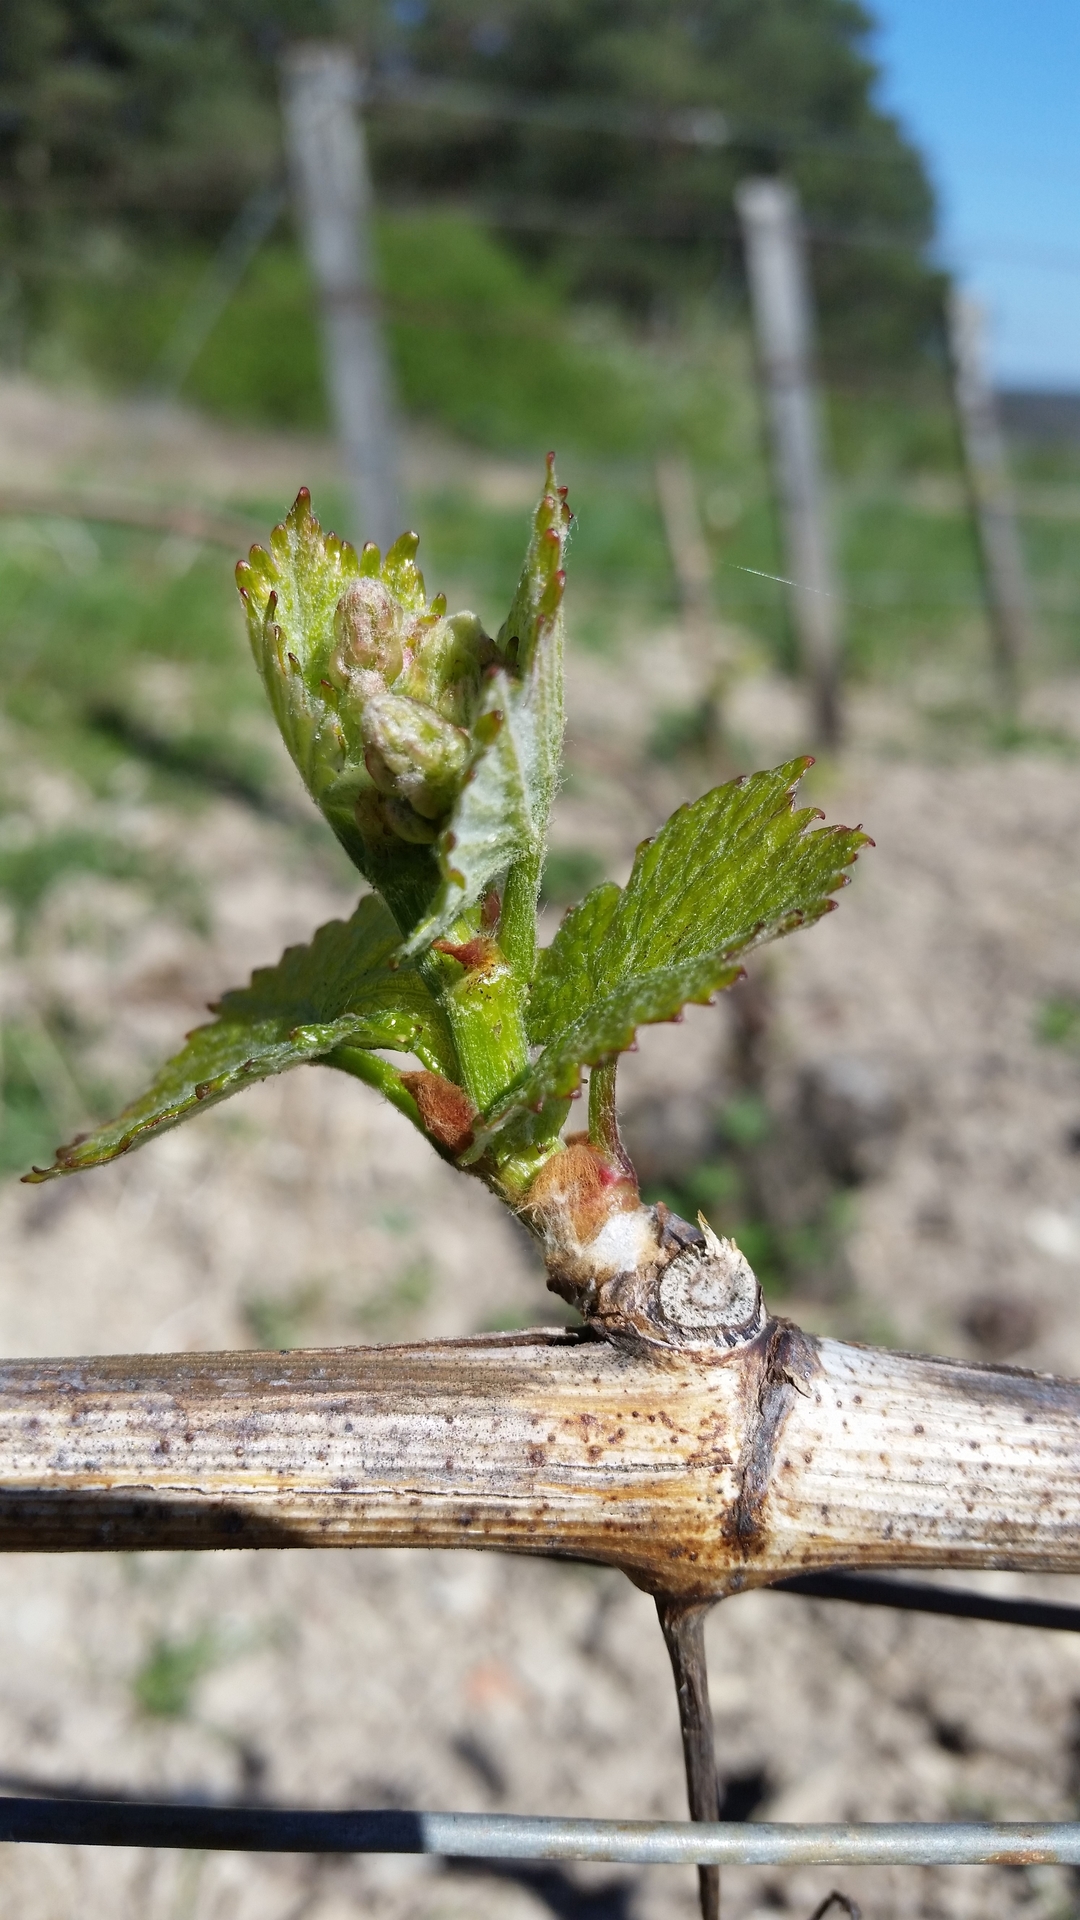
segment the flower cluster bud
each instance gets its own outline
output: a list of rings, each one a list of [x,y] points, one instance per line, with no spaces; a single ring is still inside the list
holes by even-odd
[[[417,832],[398,828],[405,838],[423,837],[428,827],[449,812],[466,770],[469,752],[469,735],[441,717],[435,708],[401,693],[382,692],[371,695],[363,704],[360,717],[365,766],[377,791],[388,799],[402,801],[404,811],[417,815]],[[402,809],[391,817],[399,820]]]
[[[364,575],[350,584],[337,603],[334,620],[335,647],[327,678],[338,695],[337,710],[347,737],[355,737],[369,782],[358,800],[362,818],[369,826],[375,821],[407,842],[433,842],[459,792],[471,757],[470,728],[479,707],[483,669],[499,657],[495,647],[471,612],[448,617],[442,596],[420,610],[412,609],[378,575]]]
[[[430,846],[445,825],[480,743],[472,731],[481,706],[484,672],[502,656],[473,613],[447,614],[444,595],[428,602],[415,558],[417,537],[406,533],[383,555],[370,543],[360,553],[319,526],[304,490],[283,525],[272,534],[269,553],[256,548],[237,572],[256,658],[286,743],[316,801],[348,843],[358,831],[362,846],[385,846],[394,840]]]

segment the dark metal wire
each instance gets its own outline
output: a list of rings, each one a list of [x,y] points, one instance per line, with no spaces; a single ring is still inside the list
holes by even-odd
[[[789,1592],[820,1599],[848,1601],[860,1605],[875,1606],[1060,1631],[1080,1632],[1080,1606],[983,1594],[975,1592],[859,1574],[834,1572],[796,1576],[776,1583],[772,1591]]]

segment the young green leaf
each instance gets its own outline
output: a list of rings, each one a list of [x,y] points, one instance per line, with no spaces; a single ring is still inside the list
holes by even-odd
[[[530,543],[508,617],[498,634],[497,643],[505,658],[522,674],[533,679],[533,702],[536,714],[535,789],[529,798],[540,832],[544,832],[559,778],[564,726],[563,693],[563,563],[571,513],[566,501],[567,489],[558,487],[553,455],[548,455],[545,489],[534,514]]]
[[[565,920],[550,947],[541,952],[528,1015],[530,1041],[543,1049],[532,1067],[494,1108],[477,1134],[477,1151],[499,1129],[577,1088],[582,1066],[595,1064],[629,1047],[637,1026],[673,1018],[685,1004],[705,1001],[739,977],[739,957],[755,946],[814,921],[837,904],[830,896],[847,881],[846,871],[868,839],[862,832],[837,826],[810,830],[821,811],[793,806],[797,785],[810,760],[800,759],[776,769],[734,781],[679,809],[654,838],[641,844],[625,889],[608,883],[594,890]]]
[[[453,1050],[437,1006],[414,967],[390,965],[400,946],[400,932],[381,899],[366,896],[348,923],[333,921],[319,930],[309,945],[289,948],[275,967],[256,970],[248,987],[224,994],[214,1022],[192,1031],[183,1050],[164,1067],[148,1091],[116,1119],[58,1150],[54,1166],[24,1176],[31,1183],[106,1163],[201,1110],[266,1077],[327,1056],[339,1048],[387,1048],[411,1052],[433,1071],[453,1074]]]
[[[515,907],[530,929],[523,971],[531,972],[533,924],[551,806],[558,783],[563,729],[563,557],[570,514],[549,456],[546,487],[535,513],[529,548],[510,613],[497,638],[502,664],[490,668],[479,714],[473,726],[470,767],[446,827],[436,843],[440,882],[428,913],[408,937],[404,952],[417,955],[434,940],[449,934],[459,916],[477,902],[500,875],[519,869],[526,875]]]

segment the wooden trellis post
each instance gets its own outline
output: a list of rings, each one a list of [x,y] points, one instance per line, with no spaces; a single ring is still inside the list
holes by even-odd
[[[701,743],[709,759],[718,763],[722,759],[726,686],[732,664],[730,649],[720,644],[713,597],[712,561],[702,527],[692,467],[684,455],[662,457],[656,464],[657,495],[680,606],[682,635],[687,664],[693,681],[700,685]]]
[[[1003,439],[994,398],[985,367],[982,310],[968,297],[954,290],[948,301],[949,340],[953,365],[955,399],[970,498],[977,529],[996,673],[1003,702],[1010,708],[1015,705],[1021,665],[1031,655],[1033,636],[1031,605]]]
[[[361,74],[351,51],[344,45],[307,43],[292,47],[283,68],[284,113],[296,196],[305,245],[320,297],[332,405],[354,495],[357,534],[385,549],[404,528],[398,493],[396,438],[389,376],[379,322],[371,235],[372,193],[358,108]]]
[[[737,190],[736,201],[746,243],[747,266],[761,375],[765,390],[776,488],[779,500],[791,607],[803,672],[810,687],[816,732],[823,745],[835,745],[839,738],[840,602],[829,543],[820,441],[819,407],[812,376],[812,311],[798,203],[793,188],[778,179],[762,178],[745,180]]]

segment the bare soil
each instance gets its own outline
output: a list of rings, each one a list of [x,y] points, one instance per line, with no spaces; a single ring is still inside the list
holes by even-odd
[[[674,1696],[651,1603],[618,1574],[469,1552],[9,1557],[0,1563],[0,1789],[79,1788],[304,1803],[682,1817],[684,1802]],[[762,1084],[777,1113],[805,1117],[807,1085],[885,1089],[889,1127],[865,1121],[840,1270],[782,1304],[805,1324],[866,1340],[1080,1372],[1080,1076],[1077,1056],[1034,1037],[1041,1002],[1080,993],[1080,764],[1067,754],[928,751],[918,686],[854,699],[849,749],[811,776],[811,795],[834,818],[862,820],[875,838],[837,915],[767,957],[773,1013]],[[374,1094],[328,1071],[306,1069],[259,1088],[102,1174],[0,1193],[0,1351],[15,1356],[421,1338],[556,1316],[534,1251],[487,1197],[448,1171]],[[712,1690],[728,1814],[786,1820],[1076,1816],[1080,1642],[1062,1635],[884,1613],[760,1592],[725,1603],[708,1627]],[[31,763],[13,734],[2,741],[4,783],[20,782],[34,817],[85,822],[103,808],[126,809],[127,827],[203,877],[208,930],[156,910],[135,887],[81,877],[58,887],[30,952],[0,951],[4,1013],[59,1003],[96,1027],[101,1068],[125,1090],[199,1019],[204,1001],[353,900],[290,831],[221,800],[179,817],[136,797],[106,802]],[[671,1870],[454,1869],[415,1857],[336,1861],[12,1847],[0,1850],[0,1907],[25,1920],[272,1920],[481,1920],[484,1915],[650,1920],[694,1913],[693,1875]],[[699,775],[642,760],[652,709],[695,693],[678,634],[636,635],[617,662],[571,656],[571,774],[557,820],[557,843],[598,847],[614,875]],[[630,1129],[647,1145],[657,1125],[692,1158],[733,1082],[730,1004],[644,1036],[624,1075]],[[1066,1916],[1079,1902],[1068,1872],[1037,1869],[853,1870],[839,1880],[872,1920]],[[23,387],[0,391],[0,446],[25,441],[44,478],[71,480],[90,443],[121,473],[130,425],[94,408],[82,440],[51,397]],[[182,470],[191,487],[237,495],[276,451],[169,416],[136,462],[140,481]],[[801,746],[804,722],[790,687],[755,671],[736,684],[727,713],[737,765],[765,764]],[[727,1874],[725,1915],[808,1914],[838,1876],[813,1870]],[[1079,735],[1080,689],[1065,684],[1037,696],[1056,724]],[[476,464],[480,486],[515,486],[515,471]]]

